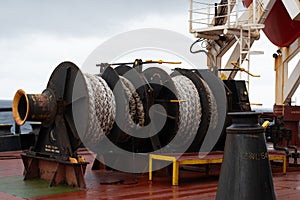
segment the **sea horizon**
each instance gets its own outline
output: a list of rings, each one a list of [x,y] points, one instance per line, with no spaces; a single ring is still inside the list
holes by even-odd
[[[8,111],[10,112],[0,112],[0,124],[8,124],[12,125],[11,132],[11,133],[15,133],[15,122],[12,115],[12,112]],[[6,100],[2,99],[1,101],[0,99],[0,108],[11,108],[12,106],[12,100]],[[21,127],[21,133],[27,133],[32,131],[32,129],[29,123],[27,122],[22,126]]]

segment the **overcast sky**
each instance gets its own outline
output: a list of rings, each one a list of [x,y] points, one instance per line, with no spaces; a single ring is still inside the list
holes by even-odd
[[[85,1],[77,0],[53,0],[49,1],[31,0],[11,0],[9,1],[1,1],[0,14],[0,99],[12,99],[15,93],[19,88],[23,88],[28,93],[39,93],[43,91],[54,68],[63,61],[67,60],[71,61],[80,66],[92,51],[103,42],[114,35],[127,31],[142,28],[161,28],[179,32],[189,37],[193,38],[188,29],[188,18],[189,0],[154,0],[150,1],[132,0],[89,0]],[[262,39],[255,44],[254,50],[264,50],[266,54],[253,57],[251,69],[253,73],[259,74],[263,77],[251,82],[251,101],[257,103],[263,103],[265,107],[272,107],[274,100],[274,71],[272,54],[277,49],[262,35]],[[300,105],[300,97],[298,97],[298,102]]]

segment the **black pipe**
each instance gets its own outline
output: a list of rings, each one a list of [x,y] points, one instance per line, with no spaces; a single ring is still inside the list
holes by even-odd
[[[16,123],[15,124],[15,134],[20,134],[21,132],[20,126]],[[10,107],[6,107],[8,108],[0,108],[0,112],[11,112],[12,110],[12,108]]]
[[[15,134],[20,134],[21,132],[20,126],[15,122]]]
[[[278,148],[277,143],[273,143],[273,148],[276,150],[281,151],[285,151],[287,158],[289,155],[289,150],[287,148],[279,147]]]
[[[237,68],[232,69],[228,68],[224,68],[222,69],[218,69],[218,71],[240,71],[240,69],[235,69]]]
[[[0,108],[0,112],[11,112],[12,110],[11,106],[10,108]]]
[[[298,151],[297,147],[289,144],[290,141],[288,139],[287,143],[287,147],[294,150],[294,155],[293,153],[292,158],[294,158],[294,164],[297,164],[298,152]]]

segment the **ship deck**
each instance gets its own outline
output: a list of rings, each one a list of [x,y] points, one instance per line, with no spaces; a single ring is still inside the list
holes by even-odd
[[[201,200],[215,199],[220,171],[220,164],[216,164],[210,165],[210,172],[207,176],[205,167],[186,167],[180,170],[180,186],[171,186],[171,176],[166,173],[166,169],[155,173],[153,181],[148,181],[148,173],[140,174],[132,174],[103,170],[91,170],[92,164],[88,165],[85,177],[87,188],[86,190],[81,190],[67,186],[63,186],[49,187],[49,181],[33,180],[23,181],[23,164],[20,158],[21,152],[17,152],[10,152],[0,153],[0,199],[12,200],[29,199],[41,200],[44,199],[61,199],[66,200],[70,199],[74,200],[79,199],[188,199],[203,199]],[[285,199],[296,200],[300,199],[300,167],[288,166],[286,176],[282,172],[282,163],[272,164],[273,178],[277,199]],[[93,163],[93,155],[86,151],[81,152],[88,162]]]

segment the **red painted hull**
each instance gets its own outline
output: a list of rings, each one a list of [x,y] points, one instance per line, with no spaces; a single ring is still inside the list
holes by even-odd
[[[249,6],[252,2],[252,0],[243,0],[243,3],[245,7],[249,7]]]
[[[270,12],[265,21],[265,27],[263,30],[266,35],[271,42],[277,46],[282,47],[284,47],[288,46],[299,37],[300,37],[300,22],[291,19],[288,13],[281,0],[277,0],[274,5]],[[244,5],[247,7],[252,3],[252,0],[243,0]]]

